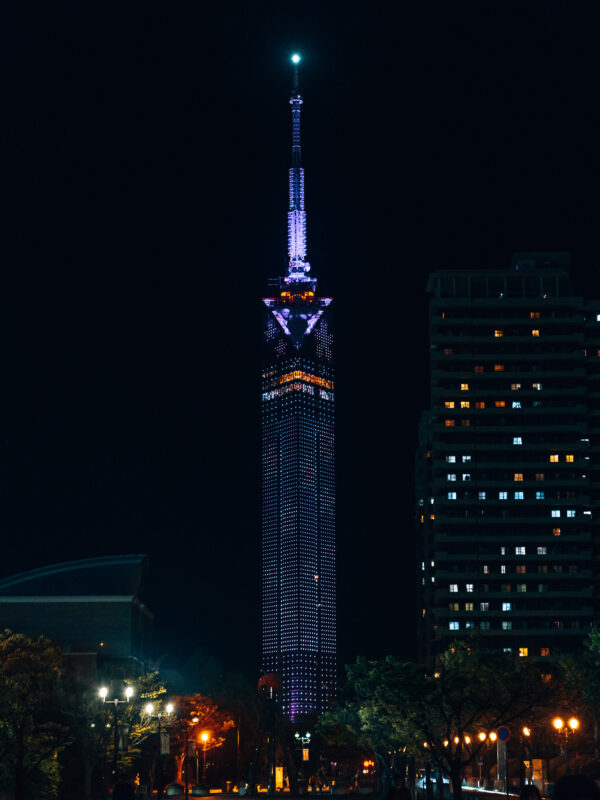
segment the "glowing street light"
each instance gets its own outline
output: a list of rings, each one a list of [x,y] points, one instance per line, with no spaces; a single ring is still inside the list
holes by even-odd
[[[495,742],[497,739],[497,734],[494,732],[490,732],[489,737],[490,741]]]
[[[531,734],[531,730],[529,727],[525,726],[524,726],[522,730],[522,732],[524,736],[529,737]]]
[[[562,718],[557,716],[552,721],[553,726],[559,735],[564,735],[565,770],[567,774],[570,772],[569,763],[569,752],[568,745],[570,735],[574,734],[579,727],[579,721],[575,716],[570,717],[566,725]]]
[[[478,735],[478,739],[482,742],[484,742],[485,741],[487,737],[486,733],[482,732],[481,731]]]
[[[161,777],[157,797],[162,798],[162,754],[162,739],[161,722],[164,717],[168,719],[174,710],[174,706],[171,702],[166,705],[163,712],[160,706],[156,707],[153,703],[149,702],[143,708],[144,713],[148,718],[157,718],[158,727],[157,731],[158,737],[158,771]]]
[[[291,60],[294,65],[295,65],[299,64],[301,60],[301,56],[297,53],[295,53],[291,56]]]
[[[118,747],[119,742],[118,733],[118,705],[125,703],[129,704],[134,694],[134,688],[131,686],[127,686],[124,691],[125,699],[121,699],[115,695],[114,699],[107,699],[109,694],[108,688],[103,686],[99,688],[98,693],[104,704],[112,704],[114,707],[113,726],[114,724],[114,738],[113,745],[114,749],[113,756],[113,765],[112,772],[116,781],[117,769]]]
[[[206,785],[206,754],[207,744],[209,740],[210,736],[209,732],[203,731],[200,736],[200,738],[203,744],[203,763],[202,782],[205,787]]]

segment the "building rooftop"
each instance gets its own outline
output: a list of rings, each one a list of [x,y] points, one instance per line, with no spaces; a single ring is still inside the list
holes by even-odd
[[[110,556],[60,563],[14,575],[0,581],[0,597],[12,597],[35,596],[39,597],[60,596],[137,595],[140,589],[143,575],[147,562],[147,556],[142,554]]]

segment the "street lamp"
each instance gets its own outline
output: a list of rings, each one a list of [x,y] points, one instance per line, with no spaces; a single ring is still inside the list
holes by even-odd
[[[579,720],[573,716],[565,723],[562,718],[557,716],[552,720],[552,724],[558,734],[564,736],[564,744],[563,748],[565,755],[565,770],[568,775],[570,771],[568,742],[569,744],[569,738],[579,727]]]
[[[107,687],[101,687],[98,692],[99,696],[102,700],[104,704],[114,704],[114,716],[113,720],[114,728],[114,741],[113,764],[112,772],[116,781],[117,767],[118,739],[118,706],[125,703],[129,704],[134,693],[134,688],[131,686],[127,686],[124,691],[125,699],[120,699],[115,695],[113,699],[108,699],[109,691]]]
[[[303,792],[304,790],[304,761],[309,761],[309,749],[311,737],[310,732],[307,732],[303,735],[297,731],[294,735],[297,743],[300,749],[300,764],[299,777]]]
[[[158,727],[159,756],[158,761],[160,778],[157,793],[158,798],[162,797],[163,782],[162,759],[162,741],[161,722],[164,718],[169,719],[174,710],[174,705],[171,703],[167,703],[163,710],[160,706],[155,709],[154,703],[149,702],[144,707],[144,713],[146,717],[157,719]]]
[[[207,743],[209,740],[210,736],[208,732],[205,731],[201,733],[200,738],[203,744],[203,763],[202,782],[205,787],[206,785],[206,755]]]

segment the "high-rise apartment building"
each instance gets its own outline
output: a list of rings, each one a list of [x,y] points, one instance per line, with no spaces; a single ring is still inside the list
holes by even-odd
[[[522,253],[514,256],[511,269],[439,271],[430,276],[430,372],[431,410],[422,417],[416,466],[417,498],[419,623],[421,658],[429,662],[452,640],[476,630],[490,646],[542,660],[576,649],[593,621],[597,602],[596,574],[599,472],[600,308],[574,295],[570,284],[568,255],[557,253]]]
[[[288,249],[288,274],[280,279],[277,296],[264,298],[262,401],[262,665],[265,672],[278,672],[283,679],[282,710],[293,719],[302,714],[326,711],[335,694],[336,672],[335,495],[334,460],[334,376],[332,358],[331,298],[318,296],[306,254],[306,217],[304,203],[304,171],[301,165],[300,122],[302,99],[298,85],[297,61],[295,61],[295,84],[290,100],[292,115],[292,166],[289,172]]]

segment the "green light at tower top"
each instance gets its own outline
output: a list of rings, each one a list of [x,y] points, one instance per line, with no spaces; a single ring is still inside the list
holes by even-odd
[[[291,57],[291,61],[296,65],[301,61],[301,57],[298,53],[294,53]]]

